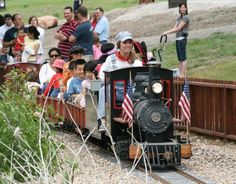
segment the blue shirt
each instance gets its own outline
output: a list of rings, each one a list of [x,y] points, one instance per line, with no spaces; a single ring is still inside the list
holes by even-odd
[[[106,17],[104,16],[102,16],[100,20],[98,22],[95,28],[94,32],[98,33],[99,35],[99,41],[106,41],[108,40],[109,32],[109,23]]]
[[[92,55],[93,53],[93,33],[92,26],[90,22],[91,21],[86,21],[84,22],[83,22],[78,26],[73,34],[76,38],[76,45],[77,45],[86,49],[84,55]]]
[[[68,91],[66,92],[65,92],[64,96],[65,100],[68,100],[69,96],[73,95],[74,94],[80,94],[81,90],[81,86],[82,80],[78,77],[73,77],[69,85]]]

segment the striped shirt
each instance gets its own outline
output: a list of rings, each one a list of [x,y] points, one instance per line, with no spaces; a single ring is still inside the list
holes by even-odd
[[[67,40],[63,41],[59,41],[58,46],[59,50],[60,49],[62,56],[63,59],[68,60],[69,58],[69,51],[73,44],[74,43],[70,43],[68,39],[69,39],[70,35],[72,35],[74,32],[76,28],[79,24],[78,21],[73,19],[74,20],[72,20],[65,22],[57,32],[63,32],[64,36],[68,37],[67,38]]]

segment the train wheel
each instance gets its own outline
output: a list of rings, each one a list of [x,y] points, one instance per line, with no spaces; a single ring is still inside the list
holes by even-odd
[[[129,158],[129,145],[130,145],[129,141],[125,140],[121,141],[118,141],[115,146],[116,152],[118,156],[121,160],[128,160]]]

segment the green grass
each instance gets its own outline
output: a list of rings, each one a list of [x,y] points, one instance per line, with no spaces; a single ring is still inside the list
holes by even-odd
[[[27,21],[29,16],[36,15],[34,16],[53,15],[59,17],[61,20],[63,17],[63,8],[66,6],[73,6],[73,0],[6,0],[6,5],[7,9],[3,11],[0,12],[2,14],[9,13],[13,14],[14,13],[18,13],[22,14],[24,20]],[[88,7],[89,12],[93,11],[95,8],[100,6],[104,8],[105,11],[109,11],[113,9],[120,8],[125,8],[133,6],[138,5],[139,0],[84,0],[84,6]],[[157,0],[154,2],[163,1],[167,1],[165,0]]]
[[[214,79],[231,80],[236,80],[236,48],[234,43],[236,43],[236,34],[231,34],[215,33],[209,37],[205,39],[197,39],[188,41],[188,64],[187,68],[189,77],[194,77]],[[63,19],[63,8],[68,5],[73,6],[73,0],[32,0],[7,0],[7,8],[5,11],[1,11],[1,14],[7,13],[21,13],[26,23],[27,23],[28,17],[34,15],[38,16],[47,15],[53,15]],[[138,5],[138,0],[85,0],[84,5],[88,8],[90,12],[99,6],[103,7],[107,11],[118,8],[123,8]],[[175,47],[175,43],[171,43],[166,46],[163,59],[163,66],[169,68],[174,68],[178,67],[178,63],[176,55]],[[157,0],[154,2],[161,1],[167,1],[165,0]]]
[[[189,77],[206,78],[210,79],[225,80],[236,80],[236,48],[234,43],[236,42],[236,34],[215,33],[205,39],[200,39],[188,40],[188,44],[187,49],[188,58],[187,73]],[[176,54],[175,43],[171,43],[166,46],[163,58],[164,61],[162,67],[173,68],[178,67],[178,63]]]
[[[3,11],[1,11],[1,14],[9,13],[13,14],[14,13],[18,13],[22,14],[24,20],[27,21],[29,16],[35,15],[37,16],[50,15],[59,16],[59,18],[63,18],[63,8],[66,6],[73,6],[73,0],[6,0],[6,5],[7,9]],[[107,11],[117,8],[123,8],[138,5],[138,0],[84,0],[84,4],[89,10],[89,12],[95,9],[96,7],[100,6],[104,8],[106,12]]]

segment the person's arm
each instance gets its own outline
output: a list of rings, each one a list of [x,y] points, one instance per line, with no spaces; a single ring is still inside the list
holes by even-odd
[[[67,39],[67,38],[63,33],[61,30],[60,32],[56,32],[54,37],[60,41],[66,41]]]
[[[14,46],[15,44],[15,40],[10,40],[12,41],[3,41],[3,47],[7,48],[8,47]]]
[[[96,25],[94,30],[94,34],[95,36],[99,36],[99,34],[101,34],[104,28],[104,26],[102,20],[100,19]]]
[[[74,35],[71,35],[69,38],[69,42],[74,43],[75,43],[77,39],[76,38]]]
[[[94,37],[99,37],[99,33],[98,33],[94,31],[93,33]]]
[[[81,32],[82,34],[83,29],[82,25],[81,25],[77,27],[75,31],[71,36],[70,34],[69,41],[69,42],[74,43],[76,42],[79,37],[80,39]]]
[[[109,71],[110,70],[110,66],[109,68],[111,61],[111,56],[108,56],[106,60],[102,65],[99,71],[99,73],[98,77],[104,82],[105,76],[104,71]]]
[[[186,24],[184,21],[181,21],[178,26],[176,26],[173,28],[163,33],[163,35],[167,35],[167,34],[179,32]]]
[[[53,85],[55,81],[54,77],[55,79],[55,75],[54,75],[47,86],[44,92],[44,96],[47,96]]]
[[[3,47],[7,48],[15,45],[15,41],[17,40],[14,39],[12,40],[9,34],[11,33],[7,32],[10,30],[6,31],[6,32],[3,39]]]

